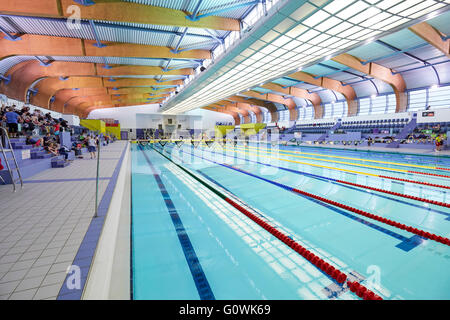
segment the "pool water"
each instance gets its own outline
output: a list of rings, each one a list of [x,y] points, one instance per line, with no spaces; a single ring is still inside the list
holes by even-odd
[[[132,299],[332,299],[354,300],[361,299],[344,284],[339,284],[281,241],[247,217],[182,169],[186,169],[196,177],[252,210],[278,229],[346,274],[351,281],[357,281],[384,299],[450,299],[450,246],[363,216],[304,195],[292,192],[280,185],[291,187],[447,238],[450,234],[450,209],[441,203],[450,203],[450,158],[324,149],[313,147],[286,147],[255,143],[223,146],[218,144],[193,146],[187,143],[179,146],[170,142],[164,146],[157,143],[148,146],[132,145]],[[441,205],[371,190],[365,186],[436,201]],[[349,182],[359,186],[342,183]]]

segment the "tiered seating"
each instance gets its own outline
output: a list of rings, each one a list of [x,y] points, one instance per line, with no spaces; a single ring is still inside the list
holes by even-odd
[[[10,139],[12,145],[14,149],[20,149],[24,150],[27,149],[32,149],[32,146],[26,144],[26,139],[24,138],[17,138],[13,139]]]
[[[53,158],[51,162],[51,167],[54,168],[63,168],[68,166],[69,164],[70,166],[70,162],[68,162],[64,160],[64,156],[58,156]]]
[[[450,122],[434,122],[432,123],[419,123],[417,126],[417,131],[426,130],[432,130],[437,133],[439,130],[439,133],[445,133],[448,131],[450,131]]]
[[[298,124],[293,131],[294,132],[299,132],[311,134],[318,134],[325,133],[331,129],[335,124],[335,122],[328,122],[324,123],[320,123]]]
[[[400,119],[380,119],[376,120],[354,121],[343,121],[340,129],[350,132],[354,132],[359,131],[363,133],[373,133],[376,129],[380,130],[387,129],[393,129],[393,133],[399,133],[403,127],[409,122],[409,118],[402,118]]]
[[[63,160],[64,156],[58,156],[56,157],[51,154],[44,151],[42,147],[35,147],[25,144],[25,138],[14,138],[10,140],[13,147],[13,151],[19,167],[23,179],[25,179],[52,167],[52,162]],[[15,167],[11,154],[9,152],[5,160],[0,152],[0,158],[4,168],[0,172],[0,176],[2,176],[6,183],[11,183],[11,178],[5,162],[7,161],[11,167]],[[25,150],[30,150],[30,158],[27,157]],[[18,178],[16,170],[14,173],[14,179]]]

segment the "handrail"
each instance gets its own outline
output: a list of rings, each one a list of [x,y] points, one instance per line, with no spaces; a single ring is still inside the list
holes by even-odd
[[[97,153],[97,164],[96,183],[96,188],[95,207],[95,213],[94,217],[97,218],[98,216],[98,197],[99,183],[99,179],[100,161],[100,154],[101,138],[99,138],[97,145],[98,148]]]
[[[2,153],[6,163],[6,165],[10,174],[11,180],[11,182],[13,186],[13,192],[16,192],[16,182],[20,180],[21,190],[23,187],[23,181],[19,168],[13,149],[6,129],[2,127],[0,127],[2,131],[5,138],[5,142],[7,142],[7,146],[9,146],[9,151],[11,152],[12,156],[18,175],[19,179],[18,180],[14,180],[14,175],[10,165],[6,155],[5,148],[3,144],[3,140],[1,138],[0,141],[0,145]]]

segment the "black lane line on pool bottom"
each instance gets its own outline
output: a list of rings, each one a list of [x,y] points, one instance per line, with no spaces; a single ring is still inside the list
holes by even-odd
[[[162,195],[170,216],[177,233],[178,238],[190,270],[199,295],[201,300],[216,300],[214,295],[194,249],[188,235],[173,203],[162,181],[160,176],[155,169],[151,161],[141,146],[139,147],[152,171],[154,177],[158,185],[160,191]]]

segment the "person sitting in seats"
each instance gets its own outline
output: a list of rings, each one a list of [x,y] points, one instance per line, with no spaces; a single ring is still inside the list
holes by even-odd
[[[43,146],[44,144],[43,138],[37,137],[33,137],[32,135],[28,135],[26,139],[26,144],[30,144],[34,146],[35,147]]]
[[[68,161],[68,158],[70,151],[66,146],[62,145],[59,149],[59,151],[58,149],[60,155],[64,155],[65,161]]]
[[[43,138],[43,146],[46,147],[50,146],[50,144],[54,142],[53,138],[49,132],[47,132],[45,136]]]
[[[58,150],[59,148],[57,144],[53,142],[52,141],[48,147],[47,146],[47,151],[48,151],[54,155],[54,156],[58,156],[59,155]]]
[[[72,150],[76,151],[75,152],[75,156],[80,159],[83,159],[82,152],[82,145],[79,143],[74,142],[72,146]]]
[[[67,131],[69,126],[68,127],[68,122],[62,118],[59,118],[60,125],[61,127],[60,131]]]

